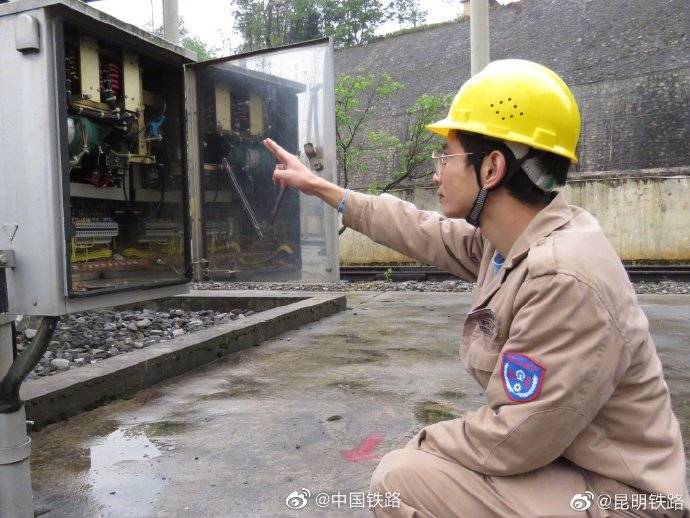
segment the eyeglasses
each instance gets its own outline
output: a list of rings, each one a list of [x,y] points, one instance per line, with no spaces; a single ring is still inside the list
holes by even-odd
[[[447,164],[449,158],[460,156],[465,156],[472,155],[478,153],[467,153],[449,154],[445,154],[439,151],[433,151],[432,154],[432,158],[434,162],[434,168],[437,173]]]

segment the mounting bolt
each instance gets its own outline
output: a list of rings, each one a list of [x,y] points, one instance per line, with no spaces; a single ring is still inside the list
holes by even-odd
[[[14,268],[14,250],[0,250],[0,268]]]

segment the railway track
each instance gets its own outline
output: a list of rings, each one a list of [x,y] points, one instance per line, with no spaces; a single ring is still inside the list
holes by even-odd
[[[431,281],[458,280],[458,278],[435,267],[427,266],[340,266],[340,280],[358,281],[389,280],[398,282],[403,281]],[[631,281],[646,281],[673,280],[690,281],[690,264],[686,265],[624,265]]]

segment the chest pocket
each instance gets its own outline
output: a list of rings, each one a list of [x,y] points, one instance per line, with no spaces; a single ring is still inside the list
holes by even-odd
[[[491,375],[494,370],[505,339],[501,334],[501,330],[494,313],[490,308],[482,308],[468,314],[464,327],[460,350],[460,359],[466,369],[479,383],[483,388],[487,387]]]

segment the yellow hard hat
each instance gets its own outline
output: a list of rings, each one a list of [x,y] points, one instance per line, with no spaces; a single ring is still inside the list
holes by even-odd
[[[563,80],[553,71],[539,64],[527,60],[510,59],[491,62],[480,72],[471,77],[459,90],[452,103],[447,117],[425,127],[430,131],[447,138],[450,129],[480,134],[502,140],[516,142],[569,158],[572,163],[577,163],[575,151],[580,131],[580,113],[574,96]]]

